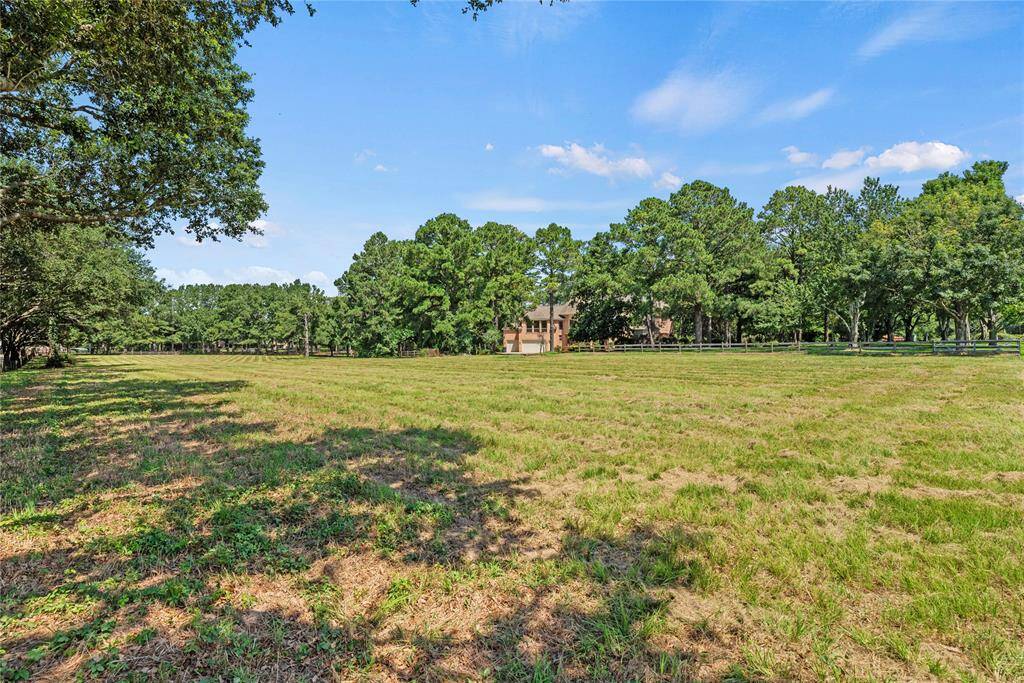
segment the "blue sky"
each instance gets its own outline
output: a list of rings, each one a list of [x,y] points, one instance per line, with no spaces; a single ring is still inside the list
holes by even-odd
[[[276,28],[260,28],[241,51],[240,64],[254,75],[251,133],[261,139],[266,166],[261,185],[271,209],[259,224],[266,234],[241,241],[195,244],[182,234],[161,237],[148,257],[167,283],[312,281],[334,295],[333,282],[373,231],[409,238],[425,220],[442,212],[455,212],[477,225],[489,220],[513,223],[529,233],[553,221],[569,226],[578,238],[589,238],[647,196],[666,196],[683,182],[701,178],[727,186],[741,199],[758,208],[776,189],[795,183],[823,190],[828,183],[856,190],[864,175],[878,175],[913,196],[923,180],[989,157],[1009,161],[1008,190],[1024,199],[1024,13],[1020,4],[777,3],[576,2],[550,7],[528,2],[504,3],[474,22],[452,2],[319,3],[314,18],[300,11]]]

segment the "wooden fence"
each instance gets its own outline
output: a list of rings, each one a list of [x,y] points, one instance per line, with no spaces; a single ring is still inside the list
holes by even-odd
[[[966,355],[1021,354],[1022,342],[1018,339],[1000,339],[996,340],[941,340],[917,342],[894,342],[882,341],[862,342],[856,345],[848,342],[748,342],[691,344],[671,343],[641,344],[613,344],[585,343],[570,345],[570,351],[588,353],[623,352],[764,352],[771,353],[794,352],[828,354],[847,354],[910,355],[928,354],[935,355]]]

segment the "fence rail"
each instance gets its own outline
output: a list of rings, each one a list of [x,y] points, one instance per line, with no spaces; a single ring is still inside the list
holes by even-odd
[[[999,339],[995,340],[943,340],[916,342],[898,342],[874,341],[855,344],[848,342],[750,342],[687,344],[675,343],[639,344],[573,344],[569,351],[582,353],[643,352],[748,352],[771,353],[782,352],[862,354],[897,355],[929,354],[936,355],[983,355],[1011,353],[1021,354],[1022,341],[1018,339]]]

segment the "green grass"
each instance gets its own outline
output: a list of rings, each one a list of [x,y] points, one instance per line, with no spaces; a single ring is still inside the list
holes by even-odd
[[[1021,358],[905,358],[738,354],[588,355],[383,360],[222,356],[89,357],[64,370],[27,370],[2,375],[2,467],[0,471],[0,680],[77,677],[116,680],[211,678],[257,680],[321,677],[330,670],[339,679],[610,680],[921,679],[1008,680],[1024,678],[1024,368]]]

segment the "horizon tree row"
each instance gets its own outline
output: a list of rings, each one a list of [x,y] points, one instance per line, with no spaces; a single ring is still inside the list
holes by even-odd
[[[796,185],[775,192],[758,214],[726,189],[701,180],[686,184],[666,199],[645,198],[619,222],[582,243],[566,227],[551,224],[530,237],[514,226],[490,222],[476,228],[454,214],[442,214],[425,222],[412,239],[392,240],[380,231],[370,237],[335,284],[339,295],[332,297],[309,283],[163,286],[131,239],[99,226],[66,225],[56,230],[27,230],[6,241],[0,260],[0,336],[6,369],[23,364],[30,348],[157,349],[310,353],[320,349],[367,356],[391,356],[404,349],[431,348],[446,353],[484,353],[499,350],[502,329],[517,325],[529,307],[570,301],[578,307],[570,334],[574,341],[623,340],[639,334],[647,343],[656,341],[657,319],[674,321],[674,337],[682,341],[889,339],[994,337],[1008,325],[1024,326],[1024,207],[1005,193],[1006,162],[982,161],[960,175],[945,173],[925,183],[918,198],[902,199],[897,187],[869,177],[857,195],[832,187],[822,194]]]
[[[946,173],[924,184],[921,195],[907,201],[894,186],[868,177],[857,195],[832,187],[822,194],[797,185],[776,191],[758,214],[724,188],[699,180],[684,185],[667,199],[645,198],[619,223],[581,243],[566,228],[551,223],[531,239],[513,227],[489,223],[476,229],[450,213],[427,221],[412,240],[390,240],[382,233],[374,234],[338,281],[341,340],[360,355],[392,355],[404,344],[449,352],[496,351],[502,327],[516,325],[529,306],[570,301],[579,307],[570,334],[574,341],[626,340],[640,330],[649,343],[656,341],[656,319],[672,319],[676,338],[698,342],[748,339],[847,340],[894,338],[995,336],[1008,324],[1024,324],[1024,207],[1007,195],[1003,180],[1008,164],[983,160],[961,175]]]
[[[588,241],[573,279],[573,298],[580,305],[575,334],[577,339],[598,340],[624,336],[630,326],[643,325],[654,342],[654,317],[691,322],[680,326],[687,338],[700,343],[708,337],[727,342],[739,337],[833,340],[839,333],[852,343],[900,335],[909,341],[922,334],[965,339],[973,337],[972,320],[978,320],[984,336],[994,337],[1008,320],[1020,324],[1024,289],[1024,207],[1007,195],[1002,179],[1008,164],[983,160],[961,175],[946,173],[924,184],[921,195],[909,201],[900,197],[897,187],[867,177],[858,196],[834,187],[821,194],[797,185],[776,191],[758,214],[724,189],[700,180],[684,185],[666,200],[646,198],[619,223]]]

